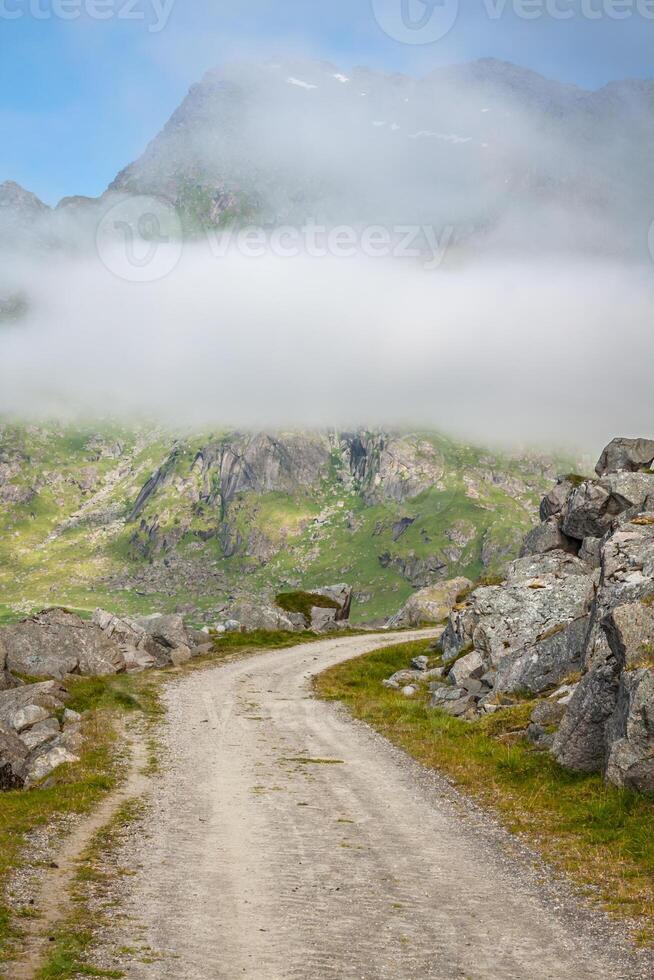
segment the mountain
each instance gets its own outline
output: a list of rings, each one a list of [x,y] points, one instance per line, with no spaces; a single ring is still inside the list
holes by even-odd
[[[0,619],[57,604],[88,609],[100,605],[118,613],[181,609],[208,623],[239,598],[267,594],[284,587],[318,587],[345,579],[355,588],[353,622],[379,621],[397,609],[416,587],[459,574],[473,578],[496,569],[513,555],[524,532],[537,520],[538,502],[556,474],[572,465],[533,454],[510,456],[462,444],[433,433],[350,432],[220,433],[174,438],[161,431],[110,428],[82,431],[56,426],[0,425]]]
[[[0,242],[39,226],[48,241],[90,248],[99,216],[122,195],[153,195],[176,206],[189,235],[228,224],[301,225],[308,221],[360,226],[417,224],[450,229],[461,254],[519,249],[520,253],[569,250],[643,258],[651,216],[648,160],[654,150],[654,80],[622,80],[593,91],[547,79],[527,69],[494,59],[441,67],[420,78],[358,68],[348,73],[329,63],[292,60],[278,63],[229,65],[209,72],[192,89],[141,157],[121,171],[100,199],[68,197],[53,211],[11,182],[0,186]]]
[[[294,61],[263,65],[240,65],[210,72],[192,90],[142,156],[121,172],[108,189],[112,192],[159,195],[174,203],[190,224],[215,225],[242,219],[272,224],[301,223],[311,218],[328,222],[454,225],[459,243],[474,241],[475,249],[527,243],[531,249],[553,246],[623,253],[646,242],[650,184],[645,163],[654,148],[654,81],[621,81],[593,92],[547,79],[526,69],[490,58],[466,64],[440,68],[420,79],[361,68],[347,74],[331,64]]]

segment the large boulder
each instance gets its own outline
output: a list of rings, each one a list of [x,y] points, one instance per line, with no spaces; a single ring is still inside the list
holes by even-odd
[[[616,438],[604,449],[596,466],[596,472],[600,477],[606,474],[621,471],[636,471],[653,468],[654,458],[654,440],[641,438],[634,439],[622,438]]]
[[[0,642],[5,649],[7,667],[10,671],[31,676],[63,678],[68,674],[79,674],[91,676],[103,676],[117,673],[125,669],[125,661],[120,649],[97,625],[84,621],[76,615],[63,609],[51,609],[42,612],[19,623],[3,627],[0,631]]]
[[[82,742],[80,715],[65,708],[69,693],[57,680],[27,685],[0,693],[0,790],[32,786],[64,763],[77,761]],[[63,719],[63,728],[59,718]]]
[[[259,603],[243,601],[232,608],[231,614],[244,630],[249,632],[258,630],[271,631],[296,631],[305,629],[304,617],[300,614],[287,613],[276,606],[266,603]]]
[[[353,593],[352,587],[344,583],[340,583],[335,585],[318,588],[311,590],[313,594],[320,595],[337,602],[337,608],[334,609],[333,618],[334,622],[342,622],[349,619],[351,608]],[[315,610],[320,607],[314,607]]]
[[[504,585],[480,587],[471,594],[461,608],[454,609],[441,640],[444,660],[454,659],[468,645],[481,652],[486,668],[496,668],[506,657],[531,648],[545,636],[551,635],[587,614],[594,594],[596,579],[585,564],[573,556],[560,552],[552,552],[545,555],[524,557],[510,564]]]
[[[552,751],[558,762],[565,767],[582,772],[600,771],[604,768],[607,754],[606,726],[616,707],[619,687],[619,671],[614,663],[605,663],[592,668],[582,678],[574,693],[555,738]]]
[[[553,551],[562,551],[575,554],[579,551],[579,543],[573,541],[562,532],[556,517],[551,517],[537,526],[527,535],[520,553],[520,557],[547,553]]]
[[[598,481],[586,481],[574,489],[567,501],[562,516],[562,531],[568,537],[581,542],[586,537],[603,537],[613,526],[619,516],[628,511],[638,512],[654,508],[654,474],[639,472],[621,472],[608,474]]]
[[[459,598],[472,588],[472,584],[467,578],[460,577],[444,581],[420,590],[412,595],[398,612],[387,621],[386,627],[390,629],[408,627],[417,627],[425,623],[440,623],[447,618]]]
[[[625,760],[633,757],[635,743],[642,745],[647,726],[632,738],[624,732],[635,731],[633,711],[642,708],[650,683],[643,674],[643,690],[628,676],[632,670],[636,676],[650,663],[654,625],[650,600],[654,595],[654,514],[645,513],[624,521],[604,540],[601,550],[601,574],[584,653],[585,673],[570,703],[554,742],[553,751],[559,762],[569,768],[584,771],[606,771],[608,779],[622,785],[628,785],[618,772],[629,767]],[[615,741],[622,743],[619,749],[613,749]]]
[[[531,646],[515,655],[504,658],[498,666],[494,687],[495,693],[527,692],[533,694],[542,692],[563,682],[568,676],[579,672],[582,666],[584,646],[589,624],[589,617],[584,617],[553,629],[549,634],[545,634]]]
[[[135,619],[136,626],[142,628],[159,646],[169,650],[177,650],[181,648],[191,649],[205,638],[200,638],[196,632],[187,628],[181,615],[177,614],[153,614],[148,616]]]

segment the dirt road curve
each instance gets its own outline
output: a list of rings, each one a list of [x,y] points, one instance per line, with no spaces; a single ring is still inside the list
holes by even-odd
[[[129,917],[117,921],[110,946],[127,976],[139,980],[236,980],[271,980],[471,978],[571,978],[577,980],[641,975],[621,960],[607,961],[599,950],[610,946],[602,924],[553,890],[546,898],[521,854],[493,824],[460,802],[438,777],[426,773],[361,725],[347,721],[341,709],[310,698],[310,677],[330,665],[394,640],[390,637],[339,638],[262,655],[184,677],[169,688],[164,769],[153,787],[154,807],[145,830],[126,847],[137,874],[126,880],[123,906]],[[129,949],[152,947],[153,956],[129,955]]]

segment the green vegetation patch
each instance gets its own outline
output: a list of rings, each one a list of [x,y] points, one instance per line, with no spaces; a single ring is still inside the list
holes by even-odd
[[[332,598],[320,594],[301,591],[279,593],[275,600],[278,607],[288,613],[301,614],[307,626],[311,624],[311,611],[314,607],[340,610],[340,604]]]
[[[607,910],[635,921],[636,939],[645,944],[654,943],[654,797],[616,788],[606,784],[600,775],[577,774],[561,768],[549,753],[538,751],[522,736],[535,702],[515,705],[469,723],[427,706],[427,693],[410,700],[382,686],[381,681],[408,664],[412,657],[429,651],[429,640],[393,646],[331,668],[316,679],[315,688],[322,698],[344,701],[354,716],[365,721],[426,766],[442,771],[483,803],[494,808],[510,831],[524,835],[549,862],[599,897]]]

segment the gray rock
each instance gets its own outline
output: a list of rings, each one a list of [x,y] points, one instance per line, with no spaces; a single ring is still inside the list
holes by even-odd
[[[411,684],[415,682],[423,680],[424,676],[422,671],[407,669],[398,671],[391,676],[388,680],[387,686],[400,687]]]
[[[0,726],[0,790],[6,791],[22,788],[25,782],[28,749],[15,732],[4,727]]]
[[[28,758],[26,769],[25,785],[31,786],[39,782],[46,777],[62,764],[78,762],[79,758],[63,745],[59,744],[52,745],[48,743]]]
[[[598,481],[586,481],[574,490],[567,502],[562,523],[562,530],[568,537],[581,541],[587,537],[603,537],[612,527],[619,515],[630,510],[639,511],[654,507],[654,476],[646,473],[621,472],[609,474]]]
[[[412,659],[411,663],[411,667],[416,670],[423,672],[428,671],[429,659],[427,656],[422,655],[416,657]]]
[[[449,614],[461,595],[465,593],[472,587],[472,583],[466,578],[460,577],[432,585],[413,594],[404,605],[386,624],[388,629],[419,626],[425,623],[441,623]]]
[[[468,677],[460,682],[460,685],[468,694],[481,695],[489,690],[481,681],[472,677]]]
[[[480,678],[485,671],[484,662],[481,655],[478,651],[474,650],[464,656],[459,658],[452,666],[449,676],[455,686],[463,686],[465,681],[471,678]]]
[[[20,685],[21,682],[15,678],[7,670],[0,670],[0,692],[12,689]]]
[[[344,622],[349,619],[353,595],[352,587],[344,583],[340,583],[335,585],[311,589],[312,593],[324,596],[337,602],[340,607],[336,610],[323,610],[316,606],[316,610],[320,609],[320,612],[329,612],[335,622]]]
[[[540,506],[540,517],[543,522],[562,513],[570,496],[575,488],[574,482],[565,477],[560,477],[555,486],[543,499]]]
[[[185,648],[190,649],[192,642],[181,615],[177,614],[154,614],[149,616],[135,619],[136,625],[141,628],[160,645],[170,650]]]
[[[449,686],[439,685],[434,687],[430,701],[430,707],[435,708],[440,708],[449,702],[457,702],[464,698],[468,695],[465,690],[461,688],[454,688]]]
[[[573,770],[585,772],[603,771],[607,753],[606,726],[616,707],[619,688],[619,672],[616,665],[608,663],[593,668],[584,675],[569,703],[553,744],[553,753],[560,764]]]
[[[530,555],[543,554],[553,551],[563,551],[575,555],[579,549],[579,543],[573,541],[562,532],[556,517],[552,517],[535,527],[527,536],[520,553],[521,558]]]
[[[642,665],[643,661],[654,659],[654,604],[645,604],[640,601],[615,607],[602,623],[609,645],[621,669],[631,669]]]
[[[63,708],[69,695],[65,688],[56,681],[47,681],[41,683],[26,685],[0,693],[0,724],[7,728],[12,727],[13,719],[17,713],[29,707],[35,706],[45,710],[50,717]]]
[[[615,785],[642,792],[654,792],[654,669],[639,669],[632,671],[626,671],[622,674],[615,710],[607,725],[608,758],[606,768],[606,779]]]
[[[405,697],[410,698],[414,696],[418,691],[417,687],[410,685],[408,685],[402,688],[402,693]]]
[[[531,722],[529,723],[526,734],[529,741],[533,743],[535,747],[541,750],[551,750],[554,743],[554,734],[550,732],[542,726]]]
[[[464,696],[458,700],[446,702],[440,706],[443,711],[455,717],[466,717],[470,718],[475,715],[477,707],[477,699],[472,695],[467,694],[467,691]]]
[[[585,641],[589,626],[589,617],[583,617],[555,628],[528,648],[501,661],[498,665],[494,688],[495,692],[504,693],[523,691],[532,693],[540,693],[557,685],[569,675],[581,671]]]
[[[600,568],[600,559],[602,539],[594,537],[586,537],[582,542],[578,553],[578,557],[592,568]]]
[[[4,646],[9,670],[27,675],[61,678],[70,673],[99,676],[114,674],[125,669],[125,662],[119,647],[95,624],[83,621],[78,616],[61,609],[45,611],[20,623],[3,627],[0,631],[1,642]]]
[[[531,647],[545,635],[564,624],[586,616],[594,596],[597,574],[589,574],[588,566],[575,557],[561,552],[553,552],[543,555],[525,557],[514,562],[508,567],[507,580],[504,585],[479,588],[468,597],[463,608],[453,610],[441,640],[443,660],[451,660],[470,644],[481,654],[486,671],[497,666],[507,657]]]
[[[531,723],[542,726],[558,726],[562,720],[565,714],[565,706],[558,701],[552,700],[548,700],[540,703],[536,706],[531,716]]]
[[[19,734],[39,723],[48,719],[51,715],[51,711],[36,704],[31,704],[20,708],[11,716],[11,725],[18,734]]]
[[[604,449],[595,469],[598,476],[619,471],[637,471],[645,469],[651,469],[654,462],[654,440],[642,438],[635,439],[621,438],[616,438]]]
[[[53,740],[59,736],[61,731],[59,723],[56,718],[48,718],[47,720],[37,723],[27,731],[21,733],[20,738],[30,752],[38,748],[44,744]]]
[[[233,620],[228,621],[225,625],[227,633],[236,631],[231,626],[232,622],[238,622],[238,628],[249,632],[257,630],[282,631],[287,631],[291,632],[305,629],[304,618],[300,615],[287,613],[276,606],[266,603],[241,602],[232,609]]]
[[[101,628],[107,637],[117,644],[123,655],[125,662],[125,669],[130,672],[134,672],[156,666],[167,666],[170,662],[170,647],[166,644],[159,643],[152,634],[135,620],[127,617],[120,617],[100,609],[96,609],[93,615],[93,623]]]

